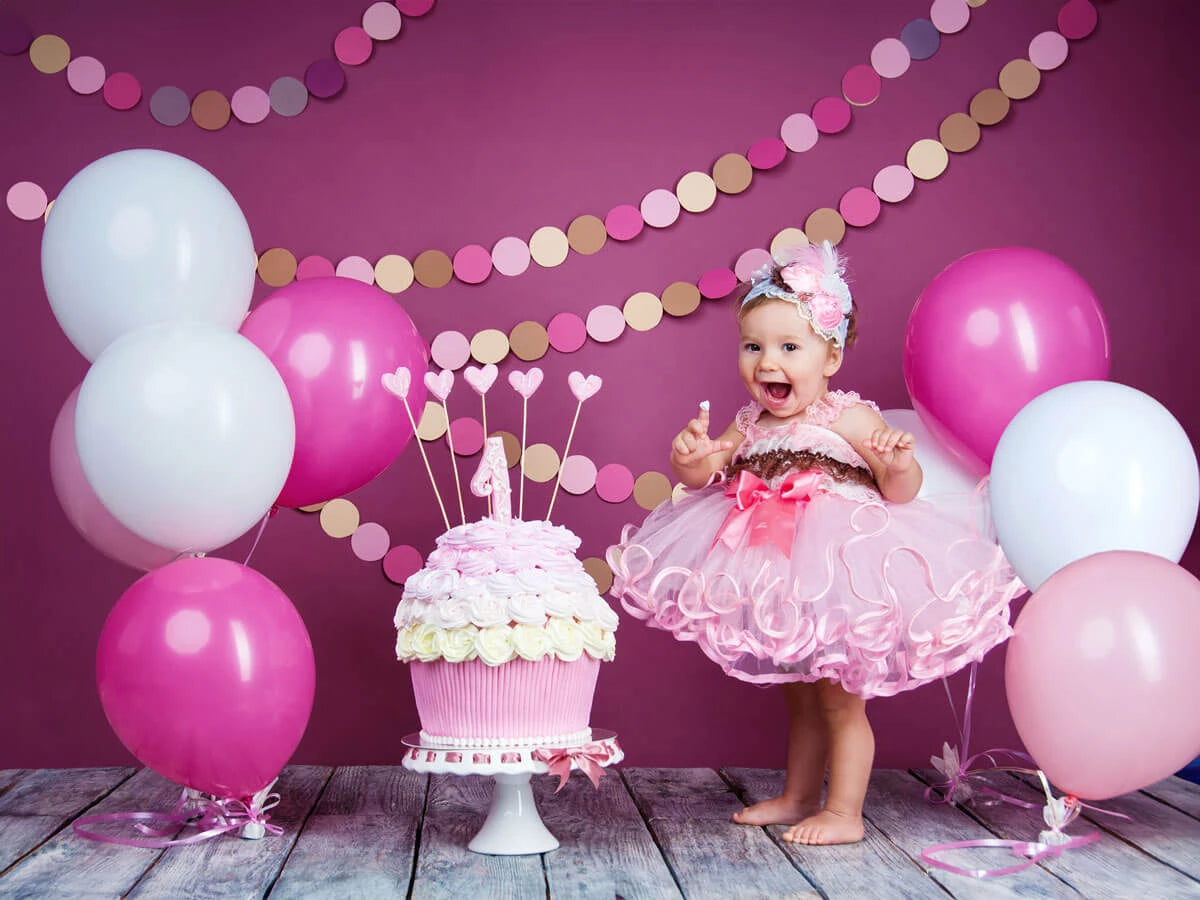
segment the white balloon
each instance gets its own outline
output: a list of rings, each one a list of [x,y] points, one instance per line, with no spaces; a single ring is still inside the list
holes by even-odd
[[[295,422],[285,383],[266,355],[242,335],[206,323],[159,323],[114,340],[90,368],[79,391],[76,413],[76,442],[85,477],[106,509],[129,530],[158,545],[178,550],[205,551],[220,547],[244,533],[270,509],[290,472],[295,442]]]
[[[1200,471],[1192,445],[1181,425],[1157,400],[1133,388],[1109,381],[1081,381],[1064,384],[1037,396],[1018,412],[1002,433],[993,458],[990,484],[993,519],[1002,548],[1023,582],[1033,591],[1065,565],[1092,554],[1113,550],[1143,551],[1178,562],[1188,544],[1200,507]]]
[[[889,426],[911,432],[915,439],[915,457],[922,469],[923,481],[917,496],[923,498],[944,494],[970,494],[975,490],[979,480],[957,457],[945,449],[930,432],[913,409],[890,409],[882,411],[882,416]]]
[[[92,362],[116,338],[151,323],[167,321],[204,321],[237,331],[247,313],[251,299],[257,261],[246,219],[230,192],[209,171],[181,156],[149,148],[117,152],[95,161],[72,177],[54,202],[43,233],[41,260],[43,279],[53,313],[71,342]]]

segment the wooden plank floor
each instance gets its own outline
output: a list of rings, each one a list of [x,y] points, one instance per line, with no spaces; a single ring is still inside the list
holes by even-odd
[[[230,836],[163,850],[120,846],[80,838],[69,827],[78,816],[110,812],[171,810],[180,789],[147,770],[120,768],[61,770],[0,770],[0,897],[372,898],[511,898],[1070,897],[1200,897],[1200,788],[1176,777],[1101,805],[1129,819],[1090,813],[1069,832],[1102,831],[1100,841],[1014,875],[981,881],[930,868],[920,860],[921,849],[935,843],[982,838],[1036,839],[1038,814],[1006,803],[964,810],[925,802],[923,792],[933,772],[881,770],[873,774],[867,802],[866,838],[861,844],[817,849],[782,843],[780,826],[760,828],[733,825],[728,818],[740,806],[778,793],[782,772],[758,769],[611,769],[596,791],[577,773],[557,795],[550,776],[532,779],[543,821],[562,843],[558,850],[541,855],[500,857],[475,854],[465,848],[486,814],[493,781],[483,777],[426,776],[395,767],[292,767],[285,770],[276,787],[283,799],[271,818],[285,833],[253,842]],[[999,850],[951,861],[982,868],[1010,865],[1015,858]],[[1036,785],[1004,775],[1007,793],[1037,802]]]

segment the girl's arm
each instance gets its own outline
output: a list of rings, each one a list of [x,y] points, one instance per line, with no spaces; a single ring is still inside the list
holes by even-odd
[[[870,467],[883,498],[900,504],[915,499],[923,480],[923,473],[914,456],[915,438],[911,433],[890,427],[874,409],[864,404],[857,404],[843,412],[831,428],[849,442],[863,457]]]
[[[670,462],[671,469],[680,482],[690,488],[698,488],[707,484],[713,473],[725,466],[744,437],[733,421],[715,441],[708,437],[710,414],[706,404],[702,404],[698,414],[673,440],[671,445]]]

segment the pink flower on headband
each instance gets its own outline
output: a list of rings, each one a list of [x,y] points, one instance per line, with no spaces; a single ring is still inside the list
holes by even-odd
[[[815,293],[819,288],[819,273],[809,267],[798,264],[791,264],[780,270],[780,277],[790,290],[798,294],[808,294]]]
[[[836,298],[824,293],[817,293],[809,298],[808,303],[814,325],[821,331],[828,333],[834,332],[842,322],[843,316],[839,302]]]

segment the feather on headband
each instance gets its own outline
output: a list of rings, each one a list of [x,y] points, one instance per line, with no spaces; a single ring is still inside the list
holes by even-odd
[[[751,289],[742,300],[742,306],[758,297],[769,297],[793,303],[802,317],[809,321],[816,334],[840,347],[845,347],[849,322],[848,317],[852,310],[852,296],[844,278],[845,264],[830,241],[826,240],[818,245],[808,245],[793,252],[787,263],[762,269],[753,276]]]

